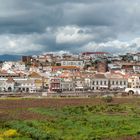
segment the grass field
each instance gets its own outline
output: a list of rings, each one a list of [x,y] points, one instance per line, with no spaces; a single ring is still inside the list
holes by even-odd
[[[140,99],[136,98],[127,98],[113,99],[113,102],[107,103],[101,99],[97,98],[90,98],[84,99],[80,98],[74,99],[18,99],[0,100],[0,140],[140,140]]]

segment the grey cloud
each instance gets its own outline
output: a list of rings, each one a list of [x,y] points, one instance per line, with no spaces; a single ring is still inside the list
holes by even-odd
[[[140,11],[139,7],[140,1],[136,0],[131,1],[129,0],[85,0],[70,0],[72,1],[64,0],[10,0],[0,0],[0,40],[1,46],[7,46],[6,50],[12,46],[4,43],[5,37],[8,35],[12,42],[14,38],[11,38],[11,34],[18,38],[18,41],[16,45],[17,53],[20,53],[25,49],[24,53],[28,53],[32,51],[34,53],[46,51],[57,51],[61,50],[75,52],[86,51],[86,49],[81,46],[86,46],[88,43],[93,42],[100,44],[103,42],[118,40],[122,40],[129,41],[139,37],[140,33],[140,16],[139,18]],[[61,29],[72,26],[78,28],[77,33],[65,33]],[[29,50],[26,46],[25,48],[21,36],[25,39],[26,45],[30,46],[33,50]],[[135,47],[135,45],[131,44],[128,49],[135,48],[139,50],[137,43]],[[112,49],[112,51],[119,52],[121,48],[116,48],[116,50]],[[0,53],[4,53],[4,51],[0,48]],[[103,50],[111,49],[106,47],[105,46]],[[60,35],[58,39],[58,29]],[[99,46],[97,44],[97,51]],[[30,36],[29,40],[27,38]],[[37,36],[36,38],[35,33]]]

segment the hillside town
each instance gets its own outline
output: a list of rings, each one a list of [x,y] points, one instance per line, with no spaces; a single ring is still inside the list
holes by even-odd
[[[5,62],[1,62],[0,67],[0,91],[3,92],[26,93],[36,93],[41,92],[52,93],[72,92],[103,91],[125,91],[126,88],[140,88],[140,53],[128,53],[124,55],[114,55],[107,52],[83,52],[85,53],[76,54],[64,53],[66,54],[49,53],[45,53],[41,55],[35,56],[37,55],[31,56],[22,56],[22,59],[20,61],[12,62],[9,61]]]

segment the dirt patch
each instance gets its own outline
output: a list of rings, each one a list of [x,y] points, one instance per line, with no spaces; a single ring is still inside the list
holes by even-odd
[[[35,113],[28,111],[28,108],[41,107],[53,107],[58,108],[66,106],[73,106],[90,105],[94,105],[101,104],[103,103],[102,99],[98,98],[62,98],[56,99],[57,98],[53,98],[49,99],[22,99],[16,100],[18,99],[12,100],[0,100],[0,120],[5,120],[10,119],[8,120],[21,119],[38,119],[36,120],[43,119],[52,119],[47,117],[40,114]],[[114,98],[112,102],[112,103],[117,104],[130,103],[134,104],[135,103],[140,103],[140,99],[138,98]]]
[[[19,114],[17,118],[17,119],[26,120],[50,120],[50,118],[49,118],[45,115],[38,114],[36,113],[25,110],[26,111],[19,112]]]
[[[23,100],[25,99],[13,100],[0,100],[0,109],[11,109],[22,108],[39,107],[58,107],[69,106],[86,105],[94,105],[98,104],[103,103],[102,99],[98,98],[75,98],[73,99],[69,98],[71,99],[65,98],[56,99],[50,98],[52,99],[29,99]],[[112,102],[113,103],[121,104],[124,103],[136,103],[138,100],[140,103],[140,99],[138,98],[114,98]]]

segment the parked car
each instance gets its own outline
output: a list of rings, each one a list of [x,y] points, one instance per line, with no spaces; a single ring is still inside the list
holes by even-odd
[[[126,88],[125,91],[126,92],[129,94],[136,95],[140,95],[140,88]]]

